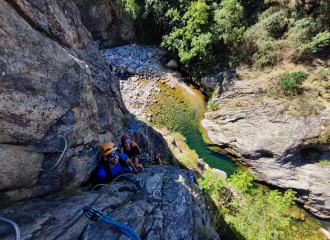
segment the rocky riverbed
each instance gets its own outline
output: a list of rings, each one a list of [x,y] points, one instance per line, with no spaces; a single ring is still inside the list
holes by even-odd
[[[215,144],[225,149],[238,158],[255,176],[257,180],[282,188],[291,188],[298,191],[298,200],[303,203],[304,207],[312,211],[315,215],[326,218],[330,218],[330,166],[317,163],[316,158],[329,159],[329,152],[314,145],[306,140],[318,138],[323,123],[328,122],[330,109],[326,109],[319,115],[312,117],[304,117],[296,118],[283,114],[283,108],[278,101],[258,101],[259,96],[265,93],[267,89],[262,87],[257,79],[245,80],[232,80],[237,73],[235,71],[227,70],[216,76],[211,76],[203,79],[201,83],[203,87],[214,90],[216,86],[224,79],[221,89],[222,93],[211,99],[219,105],[219,110],[206,112],[202,125],[207,131],[210,140]],[[152,121],[152,115],[147,115],[148,107],[158,103],[155,94],[162,91],[158,84],[166,84],[169,89],[185,85],[178,72],[161,64],[160,60],[164,52],[154,47],[143,47],[135,45],[131,45],[102,52],[108,63],[114,65],[114,71],[119,76],[129,70],[130,74],[127,80],[121,80],[121,91],[126,107],[138,118],[142,118]],[[308,153],[313,151],[318,148],[317,156],[311,157]],[[130,64],[125,59],[130,59],[134,62]],[[226,76],[222,78],[218,76]]]
[[[176,71],[177,63],[173,60],[169,61],[166,65],[163,63],[162,59],[166,52],[158,48],[151,46],[141,46],[134,44],[124,46],[111,49],[101,50],[102,54],[115,75],[119,78],[121,86],[121,91],[124,102],[130,112],[138,118],[142,119],[152,117],[146,114],[148,106],[158,103],[154,93],[159,93],[163,91],[170,96],[170,93],[166,92],[166,88],[171,89],[175,89],[175,87],[179,87],[190,94],[195,95],[195,94],[184,81],[179,72]],[[161,90],[158,84],[164,84],[166,85],[165,89]]]

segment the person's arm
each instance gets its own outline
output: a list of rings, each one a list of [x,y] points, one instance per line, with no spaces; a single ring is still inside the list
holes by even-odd
[[[137,170],[131,160],[131,159],[128,158],[126,162],[128,166],[132,168],[133,170],[133,172],[137,172]]]
[[[124,149],[125,148],[121,145],[120,144],[119,149],[120,153],[123,153]]]

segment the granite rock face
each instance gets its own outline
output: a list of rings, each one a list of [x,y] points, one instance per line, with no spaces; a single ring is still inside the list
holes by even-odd
[[[151,195],[154,190],[159,190],[157,197],[161,198],[164,202],[150,202],[146,193],[137,189],[131,182],[116,182],[112,185],[118,189],[119,197],[112,188],[106,191],[93,206],[118,222],[128,225],[143,239],[192,239],[196,240],[219,239],[218,235],[210,226],[210,219],[201,188],[189,182],[184,171],[170,166],[152,166],[136,176],[137,180],[141,181]],[[14,221],[19,225],[22,235],[22,239],[51,239],[57,235],[82,213],[82,207],[89,205],[98,197],[105,187],[93,193],[84,192],[82,196],[51,196],[39,199],[31,200],[26,203],[11,207],[0,212],[0,217],[4,217]],[[118,229],[107,224],[99,222],[92,222],[84,216],[63,235],[60,239],[128,239]],[[14,232],[10,225],[0,224],[0,239],[14,239]]]
[[[119,37],[123,40],[128,42],[134,40],[135,34],[134,21],[125,15],[121,5],[117,1],[111,0],[109,1],[100,1],[99,4],[95,5],[94,6],[92,2],[89,6],[85,3],[81,8],[82,20],[84,24],[91,33],[97,33],[101,35],[104,40],[108,40],[107,44],[111,44],[111,40],[117,37]]]
[[[312,117],[304,117],[296,118],[283,114],[283,109],[277,101],[257,101],[258,95],[265,93],[266,89],[261,87],[257,79],[243,81],[231,80],[227,83],[223,83],[220,87],[222,91],[221,95],[211,100],[219,104],[219,110],[205,113],[205,119],[201,121],[203,126],[207,131],[212,142],[227,150],[241,160],[255,176],[257,181],[263,181],[269,184],[283,188],[290,188],[298,191],[298,200],[304,203],[305,207],[309,209],[315,214],[322,217],[330,218],[330,166],[318,164],[308,156],[308,152],[319,151],[325,151],[305,142],[309,139],[317,138],[321,131],[322,122],[329,120],[329,109],[324,110],[320,115]]]
[[[9,1],[0,1],[0,100],[0,146],[1,150],[0,177],[0,208],[5,207],[23,199],[32,198],[58,190],[68,184],[80,184],[88,179],[91,173],[97,164],[98,147],[106,142],[112,141],[117,144],[123,130],[123,119],[132,117],[125,106],[120,92],[118,79],[114,77],[93,41],[90,34],[81,22],[78,9],[72,1],[62,1],[46,0],[42,1],[24,0],[13,0]],[[145,150],[151,149],[155,144],[151,139],[146,140],[142,138],[157,135],[153,130],[142,124],[140,133],[136,133],[141,142],[145,141]],[[67,140],[68,148],[58,166],[53,171],[40,173],[39,169],[49,169],[55,165],[64,148],[64,141],[61,136]],[[162,151],[167,152],[166,145]]]

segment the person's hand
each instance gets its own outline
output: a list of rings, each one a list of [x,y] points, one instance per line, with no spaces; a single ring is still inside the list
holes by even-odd
[[[134,173],[137,173],[137,169],[135,167],[133,170]]]

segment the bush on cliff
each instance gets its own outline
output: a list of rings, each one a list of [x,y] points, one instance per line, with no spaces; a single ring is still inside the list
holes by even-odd
[[[235,229],[238,235],[230,237],[237,239],[243,238],[246,239],[274,239],[283,238],[285,234],[289,231],[290,218],[284,217],[284,214],[294,202],[295,198],[295,192],[289,189],[283,194],[277,190],[265,191],[260,187],[256,187],[252,185],[253,178],[252,174],[245,172],[238,172],[225,181],[221,179],[216,179],[206,176],[198,180],[200,185],[214,200],[218,205],[219,210],[224,216],[224,221]],[[220,235],[228,237],[229,234],[233,234],[233,230],[229,233],[223,228],[219,227]],[[229,196],[227,189],[232,189],[230,190],[236,193]]]
[[[302,92],[302,85],[306,79],[307,78],[307,74],[303,71],[295,71],[295,72],[284,74],[281,77],[280,86],[286,95],[293,95],[298,94]]]
[[[221,216],[216,213],[213,215],[215,224],[218,224],[217,231],[222,238],[229,239],[275,239],[284,235],[289,229],[290,218],[287,218],[283,215],[294,202],[295,198],[295,191],[289,190],[282,194],[278,190],[271,191],[265,191],[260,187],[252,186],[253,175],[247,172],[239,172],[231,176],[229,179],[225,180],[209,168],[203,172],[199,169],[198,156],[194,150],[191,150],[185,142],[185,138],[178,133],[171,133],[165,128],[159,130],[165,138],[171,150],[183,168],[192,167],[196,176],[199,177],[198,182],[200,187],[211,197]],[[234,193],[229,195],[230,192]]]

